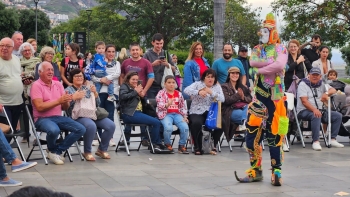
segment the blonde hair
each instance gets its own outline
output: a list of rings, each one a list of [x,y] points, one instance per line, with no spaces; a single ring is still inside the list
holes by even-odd
[[[127,57],[127,53],[126,48],[121,48],[121,50],[119,54],[119,59],[125,59],[123,58]]]
[[[29,38],[26,42],[30,43],[30,44],[35,41],[36,42],[37,42],[36,39],[32,38]]]
[[[189,54],[186,60],[186,62],[193,59],[194,57],[195,50],[198,45],[201,45],[203,50],[202,58],[204,55],[204,48],[202,43],[200,42],[195,42],[191,45],[190,49]]]
[[[47,53],[53,53],[55,56],[55,52],[53,48],[48,46],[46,46],[42,48],[40,52],[39,57],[40,57],[43,62],[44,60],[46,52]]]
[[[291,43],[296,44],[299,49],[297,53],[298,54],[302,53],[301,52],[300,47],[300,42],[298,40],[294,39],[290,40],[288,44],[288,49]]]

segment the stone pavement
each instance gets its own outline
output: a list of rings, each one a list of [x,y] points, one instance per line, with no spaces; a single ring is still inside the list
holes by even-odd
[[[176,197],[189,196],[226,196],[259,197],[264,196],[287,197],[292,196],[303,197],[319,196],[321,197],[332,196],[336,193],[342,191],[350,193],[350,150],[349,139],[342,137],[339,141],[344,142],[346,148],[327,148],[322,144],[324,150],[316,152],[312,150],[310,142],[304,150],[299,142],[291,146],[291,151],[284,155],[285,160],[282,171],[284,182],[283,187],[275,187],[270,184],[270,173],[269,154],[267,146],[263,154],[263,166],[265,179],[261,182],[246,184],[238,183],[234,177],[234,171],[237,170],[240,176],[244,176],[244,172],[248,167],[248,155],[243,148],[235,147],[231,153],[225,142],[221,152],[215,156],[209,155],[196,156],[192,154],[184,155],[176,153],[172,155],[152,155],[145,147],[141,148],[140,152],[132,151],[130,157],[122,151],[115,153],[115,148],[110,148],[111,160],[104,160],[97,158],[96,162],[81,161],[79,155],[73,156],[73,162],[66,161],[64,165],[55,165],[49,162],[49,165],[45,165],[43,160],[38,160],[38,166],[22,172],[10,173],[10,166],[5,166],[10,177],[23,182],[23,186],[43,186],[54,190],[67,192],[76,197],[147,196],[157,197],[162,196]],[[4,197],[21,187],[0,188],[0,196]],[[21,144],[27,156],[29,151],[25,144]],[[119,139],[120,133],[119,128],[115,134],[115,140]],[[76,152],[76,148],[72,148],[71,153]],[[40,155],[37,151],[34,157]]]

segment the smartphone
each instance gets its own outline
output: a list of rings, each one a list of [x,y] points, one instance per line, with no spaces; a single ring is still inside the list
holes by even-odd
[[[138,85],[142,85],[142,80],[138,80]]]
[[[26,80],[34,80],[34,77],[30,76],[31,77],[24,77],[22,78],[22,82],[24,82]]]
[[[161,60],[164,60],[165,58],[165,56],[159,56],[160,61]]]

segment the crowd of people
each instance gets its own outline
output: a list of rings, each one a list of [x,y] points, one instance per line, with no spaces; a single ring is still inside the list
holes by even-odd
[[[83,156],[88,161],[95,161],[97,156],[103,159],[111,159],[107,151],[109,146],[116,146],[113,137],[116,126],[114,122],[116,109],[120,110],[120,117],[126,125],[123,133],[130,134],[131,130],[130,124],[149,124],[150,136],[142,136],[142,145],[148,146],[152,145],[156,152],[165,150],[174,154],[174,150],[170,138],[175,124],[180,130],[180,139],[178,143],[178,153],[189,154],[186,148],[189,132],[193,141],[195,155],[202,155],[202,130],[210,130],[204,126],[211,104],[215,101],[222,101],[222,127],[211,130],[214,144],[211,153],[216,155],[216,147],[224,133],[226,140],[244,140],[244,136],[235,131],[245,131],[250,117],[248,111],[249,105],[257,98],[251,94],[255,88],[267,108],[274,103],[266,98],[277,97],[267,88],[271,71],[262,67],[254,55],[259,54],[254,52],[253,59],[248,59],[248,48],[243,46],[239,47],[237,59],[233,58],[235,51],[231,44],[223,44],[223,57],[214,61],[212,65],[204,57],[204,45],[199,42],[194,42],[189,50],[182,75],[177,65],[177,56],[163,49],[164,40],[162,35],[158,33],[152,36],[152,48],[143,54],[140,44],[135,42],[130,44],[129,49],[130,57],[124,47],[116,58],[116,46],[99,41],[95,45],[96,54],[89,52],[81,56],[79,45],[72,42],[65,46],[65,56],[58,65],[54,59],[55,51],[52,47],[44,46],[38,54],[36,41],[32,38],[24,42],[22,32],[15,32],[11,38],[2,38],[0,44],[0,111],[5,110],[10,121],[0,117],[0,122],[11,125],[14,133],[24,131],[22,142],[28,142],[30,134],[29,119],[33,118],[36,129],[46,133],[47,147],[47,157],[54,163],[58,165],[64,164],[64,152],[74,143],[82,137],[84,148]],[[313,150],[321,150],[319,135],[321,120],[321,107],[328,97],[337,91],[333,88],[325,86],[326,82],[334,79],[336,74],[328,57],[330,48],[321,45],[322,41],[320,35],[313,35],[311,41],[302,45],[296,40],[291,40],[285,50],[280,45],[278,60],[285,71],[281,84],[286,92],[296,77],[300,79],[296,95],[298,118],[311,121]],[[12,171],[20,171],[36,165],[36,162],[22,162],[18,160],[9,145],[12,140],[0,132],[0,154],[5,161],[12,164]],[[341,113],[331,111],[331,146],[336,147],[345,147],[336,140],[341,122]],[[22,184],[7,177],[4,162],[1,158],[0,186],[14,186]],[[148,99],[155,99],[157,103],[155,116],[145,113],[145,107]],[[99,118],[94,112],[99,108],[105,109],[108,115]],[[56,141],[62,130],[70,132],[61,142]],[[23,111],[24,128],[19,128],[18,121]],[[128,145],[130,138],[127,134],[126,141],[121,141],[119,145]],[[32,117],[25,114],[25,104],[29,109]],[[97,151],[92,155],[92,145],[98,145]],[[250,182],[259,179],[248,178],[239,180]],[[255,77],[257,73],[267,77],[261,79]],[[248,137],[252,144],[257,136]],[[192,104],[187,108],[186,102],[189,98]],[[145,133],[146,128],[141,127],[141,132]],[[253,128],[250,121],[248,130]],[[62,116],[62,111],[66,111],[66,116]],[[98,135],[100,143],[96,140]]]

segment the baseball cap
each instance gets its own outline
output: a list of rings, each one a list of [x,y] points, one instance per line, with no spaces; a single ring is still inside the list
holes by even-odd
[[[321,71],[320,68],[316,67],[314,67],[310,70],[309,74],[316,74],[321,75]]]
[[[239,49],[239,52],[244,51],[248,51],[248,50],[245,46],[241,46]]]

